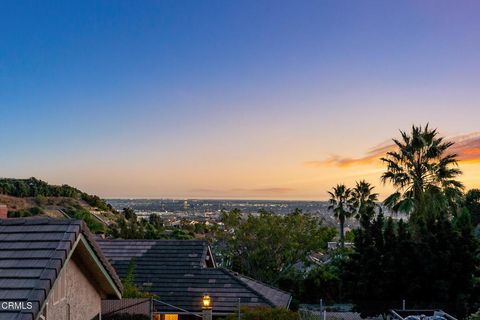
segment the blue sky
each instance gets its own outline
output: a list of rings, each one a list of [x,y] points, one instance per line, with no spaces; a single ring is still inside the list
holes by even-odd
[[[479,131],[480,26],[477,15],[480,3],[471,1],[166,1],[12,1],[0,3],[0,101],[1,137],[0,176],[21,177],[37,176],[53,183],[69,183],[103,196],[136,197],[225,197],[310,199],[323,197],[330,185],[365,175],[378,185],[376,168],[341,170],[304,168],[304,162],[328,159],[334,155],[360,157],[373,147],[383,143],[411,125],[429,122],[447,136],[454,137]]]

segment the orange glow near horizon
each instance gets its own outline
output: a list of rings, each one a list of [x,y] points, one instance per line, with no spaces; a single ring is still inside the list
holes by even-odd
[[[72,162],[50,157],[44,163],[40,157],[37,161],[37,171],[29,170],[28,176],[35,176],[55,184],[70,184],[90,193],[106,198],[183,198],[228,199],[303,200],[327,200],[327,191],[340,182],[352,187],[359,179],[364,179],[376,186],[375,191],[379,193],[381,200],[393,191],[391,186],[381,184],[380,179],[384,166],[379,159],[388,151],[393,149],[393,143],[383,143],[353,156],[328,156],[323,150],[332,150],[333,146],[324,145],[320,150],[323,157],[315,159],[307,146],[301,148],[297,143],[295,152],[285,152],[272,142],[273,146],[258,153],[253,153],[246,149],[222,154],[215,150],[204,152],[191,151],[199,155],[193,159],[176,151],[171,154],[152,154],[138,158],[132,153],[123,158],[101,159],[79,156]],[[449,137],[455,143],[450,151],[458,154],[459,166],[464,173],[460,179],[465,185],[467,189],[480,187],[480,133]],[[62,166],[47,167],[49,163],[62,163]],[[261,142],[267,146],[270,142]]]

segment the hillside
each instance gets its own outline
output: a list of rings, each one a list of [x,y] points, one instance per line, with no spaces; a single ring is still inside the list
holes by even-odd
[[[9,217],[47,216],[52,218],[67,219],[73,218],[84,220],[89,226],[92,231],[102,233],[107,231],[108,227],[114,220],[117,213],[111,206],[98,196],[88,194],[76,188],[66,185],[56,186],[35,178],[21,179],[2,178],[0,181],[0,204],[7,204]]]

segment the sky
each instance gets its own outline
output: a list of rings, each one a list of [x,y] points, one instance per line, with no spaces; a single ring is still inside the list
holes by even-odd
[[[325,199],[329,188],[338,183],[353,185],[356,180],[365,179],[377,186],[376,190],[384,197],[392,188],[379,182],[379,177],[384,169],[378,160],[401,130],[428,123],[454,142],[467,188],[480,187],[480,1],[339,1],[221,0],[93,1],[0,1],[0,176],[22,178],[34,176],[54,184],[70,184],[87,192],[110,198],[166,198]]]

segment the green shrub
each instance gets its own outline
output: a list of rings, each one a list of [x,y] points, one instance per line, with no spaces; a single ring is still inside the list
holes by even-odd
[[[123,287],[123,291],[122,298],[151,298],[156,296],[148,292],[144,292],[139,288],[135,284],[135,267],[136,269],[135,259],[131,259],[128,266],[127,273],[126,277],[122,281]]]
[[[43,195],[37,195],[35,198],[35,203],[36,201],[37,205],[42,206],[46,205],[48,202],[48,198]]]
[[[65,212],[71,217],[77,219],[82,220],[86,223],[90,230],[94,233],[105,233],[107,229],[105,225],[96,219],[89,211],[82,207],[77,205],[77,206],[72,207],[65,209]]]
[[[12,218],[21,217],[27,217],[36,216],[42,214],[43,212],[40,208],[36,207],[32,207],[32,208],[22,210],[14,211],[9,211],[8,213],[8,217]]]

